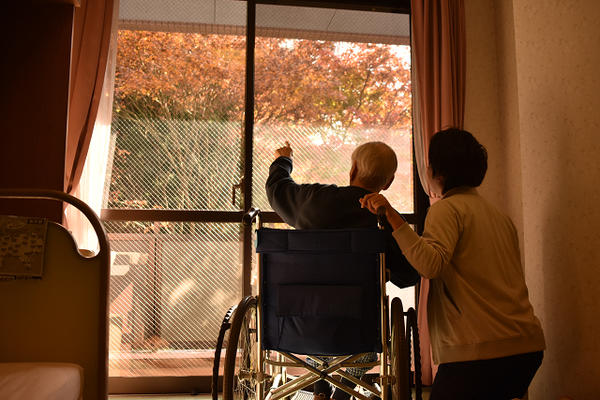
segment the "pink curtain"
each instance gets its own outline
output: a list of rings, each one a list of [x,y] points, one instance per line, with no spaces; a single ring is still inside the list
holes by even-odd
[[[415,139],[415,152],[419,175],[423,186],[429,193],[426,175],[428,147],[430,139],[435,132],[447,127],[463,128],[464,120],[465,86],[465,23],[463,0],[412,0],[411,5],[412,35],[412,45],[413,120]],[[427,302],[429,290],[429,280],[422,279],[421,284],[418,311],[418,318],[421,347],[423,383],[429,385],[433,382],[436,369],[431,360],[431,347],[427,321]],[[430,194],[430,202],[435,201]]]
[[[109,50],[109,45],[114,12],[119,0],[83,0],[80,7],[75,8],[72,49],[69,112],[65,164],[65,177],[64,188],[67,193],[72,193],[77,186],[83,169],[101,97]]]

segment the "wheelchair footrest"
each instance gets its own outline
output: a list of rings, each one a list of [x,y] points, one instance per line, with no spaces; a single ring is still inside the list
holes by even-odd
[[[292,396],[291,400],[313,400],[313,393],[308,391],[303,390],[299,390]]]

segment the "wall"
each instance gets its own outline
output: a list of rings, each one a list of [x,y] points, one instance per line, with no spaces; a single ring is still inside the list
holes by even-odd
[[[575,400],[600,399],[600,321],[597,310],[600,300],[598,267],[600,263],[600,169],[599,165],[600,137],[600,82],[596,69],[600,62],[600,30],[596,26],[600,16],[600,3],[594,0],[565,2],[544,0],[466,0],[467,36],[467,98],[465,124],[488,148],[490,155],[489,175],[480,191],[512,217],[521,233],[525,272],[533,305],[544,326],[548,346],[543,364],[530,389],[530,399],[553,400],[568,394]]]
[[[518,104],[515,84],[516,80],[516,65],[514,56],[506,53],[511,51],[510,45],[514,42],[512,25],[510,19],[496,30],[496,19],[499,12],[510,12],[510,2],[500,2],[502,7],[497,7],[494,0],[467,1],[465,6],[467,53],[467,71],[465,129],[471,131],[488,150],[488,170],[483,185],[479,188],[480,193],[513,218],[516,226],[522,229],[521,177],[520,144],[518,135],[504,136],[504,132],[518,132]],[[509,10],[498,10],[504,8]]]
[[[51,2],[33,2],[23,1],[3,5],[3,19],[0,30],[0,50],[2,57],[0,76],[2,91],[0,102],[0,188],[39,188],[63,190],[66,128],[69,90],[69,75],[73,6],[68,4],[55,4]],[[59,221],[62,213],[60,202],[38,203],[39,214]],[[24,212],[22,202],[1,202],[0,213],[18,214]]]
[[[600,186],[599,154],[600,150],[600,80],[597,75],[600,62],[600,31],[597,26],[600,15],[600,2],[595,0],[566,2],[542,0],[513,1],[519,104],[521,152],[522,163],[525,263],[532,295],[539,301],[538,311],[543,320],[548,348],[544,366],[532,390],[538,399],[550,399],[562,394],[570,394],[575,400],[600,398],[600,321],[598,315],[600,275],[597,270],[600,265]]]

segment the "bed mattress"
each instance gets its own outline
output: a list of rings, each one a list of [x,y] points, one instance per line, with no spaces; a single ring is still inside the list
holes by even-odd
[[[83,368],[76,364],[60,363],[0,363],[0,399],[5,400],[82,400]]]

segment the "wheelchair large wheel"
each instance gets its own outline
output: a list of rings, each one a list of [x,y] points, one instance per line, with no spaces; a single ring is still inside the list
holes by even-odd
[[[243,299],[237,307],[233,316],[229,335],[229,339],[226,351],[223,384],[223,400],[263,400],[258,398],[257,388],[258,384],[258,364],[256,347],[257,345],[257,327],[256,298],[250,296]]]
[[[390,356],[391,374],[395,377],[392,381],[392,400],[410,400],[409,361],[408,349],[405,335],[404,315],[401,300],[398,298],[393,298],[391,306],[391,321]]]
[[[218,387],[219,369],[220,365],[221,353],[225,339],[226,334],[231,326],[230,320],[234,312],[238,305],[231,307],[226,313],[221,324],[221,325],[215,348],[215,353],[213,365],[213,372],[211,382],[211,390],[212,400],[218,400],[219,391]]]
[[[412,360],[414,363],[414,374],[410,372],[410,386],[415,388],[415,400],[422,400],[422,377],[421,368],[420,345],[420,341],[417,323],[417,313],[411,306],[405,314],[407,318],[406,321],[406,339],[409,356],[409,368],[411,365],[411,360],[410,356],[411,352],[411,336],[412,338]]]

